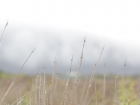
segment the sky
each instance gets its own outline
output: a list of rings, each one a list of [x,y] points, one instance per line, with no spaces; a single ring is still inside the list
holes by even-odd
[[[3,31],[6,23],[8,21],[8,25],[5,32],[2,40],[0,43],[0,59],[4,59],[0,65],[0,69],[1,69],[7,72],[17,72],[28,56],[35,47],[36,49],[29,60],[26,64],[22,72],[29,73],[36,72],[38,67],[42,68],[45,66],[50,73],[53,68],[53,63],[56,56],[58,63],[57,67],[58,71],[63,72],[67,72],[69,69],[71,56],[74,55],[73,67],[73,71],[77,71],[80,56],[82,48],[83,41],[86,35],[86,42],[84,52],[84,56],[82,65],[81,69],[81,73],[90,73],[92,70],[100,55],[102,49],[105,44],[105,49],[102,55],[100,62],[99,67],[97,72],[102,73],[104,68],[104,63],[108,64],[107,65],[107,71],[112,73],[116,72],[121,75],[123,67],[125,61],[127,62],[126,73],[131,74],[135,74],[139,73],[140,65],[139,67],[140,57],[140,40],[140,0],[119,0],[115,1],[111,0],[99,0],[101,1],[93,0],[72,0],[68,1],[64,0],[26,0],[22,1],[16,0],[2,0],[0,3],[0,35]]]

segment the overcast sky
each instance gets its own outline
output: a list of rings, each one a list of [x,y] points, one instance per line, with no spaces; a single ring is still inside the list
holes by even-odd
[[[53,67],[53,62],[56,55],[58,63],[58,70],[64,72],[69,70],[71,56],[74,55],[74,65],[73,70],[76,71],[78,64],[84,38],[86,36],[87,39],[84,51],[83,67],[81,72],[90,72],[93,67],[99,56],[103,46],[105,45],[105,49],[102,56],[99,67],[99,72],[103,72],[103,65],[106,61],[108,72],[114,73],[115,71],[121,74],[125,60],[126,60],[128,72],[129,74],[134,73],[134,74],[139,73],[140,65],[140,5],[140,0],[119,0],[115,1],[111,0],[72,0],[68,1],[64,0],[26,0],[22,1],[16,0],[0,0],[0,33],[2,34],[5,25],[8,19],[9,24],[8,25],[1,43],[0,44],[0,59],[4,58],[3,62],[0,64],[0,68],[7,71],[17,72],[32,50],[36,47],[38,48],[36,50],[29,60],[25,66],[23,71],[28,72],[36,72],[39,64],[41,67],[46,66],[49,68],[49,72]],[[65,71],[62,69],[67,69]]]

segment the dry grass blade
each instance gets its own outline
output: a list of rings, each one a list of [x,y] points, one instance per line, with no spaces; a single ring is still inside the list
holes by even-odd
[[[43,85],[42,83],[41,85],[40,85],[34,89],[22,96],[21,98],[23,98],[29,94],[37,89]],[[11,104],[11,105],[15,105],[14,104],[16,101]],[[18,100],[20,100],[19,98]]]
[[[30,53],[30,54],[22,66],[13,80],[14,81],[15,80],[17,76],[20,72],[28,60],[35,50],[36,48]]]
[[[35,95],[34,93],[34,95],[30,100],[27,105],[29,105],[34,97]]]
[[[126,61],[125,60],[124,66],[123,73],[121,81],[121,87],[120,89],[122,92],[122,88],[124,92],[124,74],[126,65]],[[124,95],[123,97],[123,101],[124,99]],[[123,102],[123,105],[124,105],[124,100]]]
[[[4,91],[7,84],[8,84],[9,81],[9,79],[2,90],[2,93]]]
[[[16,104],[19,105],[20,104],[23,99],[22,99]]]
[[[102,54],[104,50],[105,46],[102,48],[102,50],[98,60],[97,64],[95,68],[95,70],[92,77],[92,81],[93,81],[97,68]]]
[[[98,60],[97,65],[95,63],[95,71],[93,68],[94,73],[92,73],[89,83],[88,90],[87,88],[87,93],[85,98],[84,105],[86,105],[86,101],[89,93],[89,89],[91,86],[91,84],[94,78],[95,74],[97,68],[102,54],[105,46],[104,46]]]
[[[55,87],[53,95],[54,98],[57,91],[56,88],[57,90],[56,86],[57,88],[57,81],[59,72],[58,74],[57,72],[56,80]],[[56,94],[56,96],[57,96],[57,95]],[[56,99],[57,101],[57,98]]]
[[[8,94],[14,91],[20,87],[20,85],[18,86],[9,92]],[[21,85],[25,84],[27,81],[26,81],[21,84]]]
[[[10,86],[2,98],[0,102],[0,105],[1,105],[1,104],[6,96],[10,90],[14,83],[13,81]]]
[[[92,99],[94,95],[94,92],[93,94],[89,101],[87,105],[89,105],[89,104]]]
[[[81,67],[83,56],[83,52],[86,40],[86,37],[85,37],[82,49],[82,51],[79,64],[76,77],[74,86],[71,96],[70,103],[68,103],[72,105],[73,103],[73,99],[74,95],[73,97],[75,90],[78,78],[78,75]]]
[[[45,91],[45,84],[46,86],[45,82],[46,84],[45,79],[45,66],[44,68],[44,78],[43,91],[43,98],[42,96],[43,102],[42,100],[43,105],[45,105],[45,100],[46,98],[45,96],[46,92],[45,94],[46,89]]]
[[[0,39],[0,43],[1,41],[3,36],[6,28],[8,24],[8,20],[3,31],[2,35]]]
[[[1,104],[8,93],[13,85],[15,80],[17,76],[20,72],[30,57],[35,50],[35,48],[28,57],[22,66],[13,80],[11,84],[6,92],[2,98],[0,102],[0,105],[1,105]]]
[[[87,81],[88,76],[87,75],[86,80],[84,86],[84,87],[81,97],[79,105],[81,105],[83,96],[85,89]]]
[[[96,100],[96,104],[94,105],[97,105],[97,97],[96,86],[96,82],[95,85],[95,90]]]
[[[103,91],[103,101],[102,105],[106,105],[104,104],[105,102],[104,103],[105,97],[105,79],[106,67],[106,63],[104,66],[104,78]]]
[[[124,74],[126,65],[126,61],[125,61],[123,73],[122,78],[121,85],[121,89],[124,84]]]
[[[87,93],[85,98],[84,105],[86,105],[87,98],[89,93],[89,90],[91,86],[91,82],[89,82],[89,87],[88,85]]]
[[[34,81],[32,84],[32,91],[33,89]],[[32,92],[31,92],[30,96],[30,100],[31,100]],[[30,104],[31,105],[31,101]]]
[[[37,90],[35,90],[35,105],[36,105],[37,101]],[[37,82],[39,75],[39,73],[37,73],[36,80],[36,86],[37,88],[38,80]]]
[[[39,87],[40,85],[39,90],[39,96],[38,98],[39,102],[38,100],[39,104],[40,105],[40,100],[41,92],[40,94],[41,88],[41,73],[40,68],[38,68],[39,70],[39,75],[40,73],[39,78]]]
[[[69,82],[70,75],[72,67],[73,57],[73,55],[71,61],[70,69],[67,81],[65,87],[62,98],[61,105],[62,105],[63,101],[63,100],[65,97],[67,93],[67,90]]]
[[[51,103],[48,103],[52,105],[53,100],[52,97],[53,93],[52,95],[52,88],[54,76],[57,63],[56,58],[54,62],[54,67],[53,72],[52,79],[50,83],[50,91],[49,95],[50,93],[48,101]]]
[[[115,105],[117,105],[117,88],[116,83],[116,79],[117,77],[115,72]]]
[[[20,90],[19,88],[20,94],[20,105],[21,105],[21,84],[20,86]]]
[[[123,99],[123,105],[124,105],[124,97],[125,93],[124,86],[124,73],[126,65],[126,61],[125,61],[123,74],[122,80],[123,92],[124,90]]]

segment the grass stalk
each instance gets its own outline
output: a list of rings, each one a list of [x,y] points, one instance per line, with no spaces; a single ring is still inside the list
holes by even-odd
[[[33,90],[34,81],[33,81],[31,90]],[[32,92],[31,92],[30,96],[30,100],[31,100]],[[31,105],[31,101],[30,104]]]
[[[37,90],[35,90],[35,105],[36,105],[37,101]],[[38,84],[37,79],[39,76],[38,72],[36,78],[36,84],[35,89],[37,86],[37,82]]]
[[[116,81],[117,77],[115,72],[115,105],[117,105],[118,101],[117,103],[117,90]]]
[[[34,91],[43,85],[42,83],[41,85],[40,85],[34,89],[27,93],[20,98],[22,98],[26,97],[28,94],[32,94],[30,93]],[[11,104],[11,105],[15,105],[14,104],[16,101]],[[19,98],[18,100],[20,100]]]
[[[0,102],[0,104],[1,105],[1,103],[2,103],[4,99],[7,95],[13,85],[16,78],[26,63],[32,54],[35,50],[35,48],[30,54],[20,69],[13,80],[10,86],[7,91],[2,98]]]
[[[89,82],[89,84],[86,95],[84,103],[84,105],[86,105],[87,98],[89,93],[89,90],[91,86],[91,82]]]
[[[0,39],[0,43],[1,41],[3,36],[6,28],[8,24],[8,20],[7,22],[4,29]]]
[[[91,86],[91,84],[94,78],[96,71],[97,68],[102,54],[105,46],[104,46],[98,60],[97,65],[95,63],[95,71],[93,68],[94,74],[93,71],[90,79],[89,84],[86,95],[84,103],[84,105],[86,104],[86,101],[88,96],[89,90]]]
[[[89,101],[87,105],[89,105],[90,102],[94,96],[94,92],[93,94]]]
[[[55,87],[57,87],[57,83],[58,75],[60,73],[57,73],[55,86],[54,93],[53,94],[54,100],[58,100],[57,99],[55,96],[56,92],[57,92],[57,88]]]
[[[106,64],[104,64],[104,77],[103,90],[103,100],[102,105],[105,105],[104,99],[105,101],[105,81],[106,83],[105,79],[106,69]]]
[[[79,104],[80,105],[81,105],[83,97],[83,96],[85,89],[87,81],[88,76],[87,75],[86,79],[83,90],[81,97]]]
[[[45,78],[45,66],[44,69],[44,77],[43,90],[43,98],[42,96],[43,101],[42,104],[45,105],[45,98],[46,100],[45,94],[45,90],[46,92],[45,87],[46,83],[45,80],[46,76]]]
[[[65,87],[62,98],[61,105],[62,105],[63,101],[63,98],[64,100],[67,93],[67,90],[69,82],[70,75],[72,67],[73,57],[73,55],[71,61],[70,69],[67,81]]]
[[[39,95],[38,100],[39,104],[37,105],[40,105],[40,101],[41,93],[40,95],[41,87],[41,73],[40,68],[38,68],[39,70],[39,87],[40,85],[39,90]]]
[[[21,105],[21,84],[19,89],[20,91],[20,105]]]
[[[124,68],[123,72],[121,85],[121,90],[123,87],[123,93],[124,91],[124,75],[126,64],[126,60],[124,64]],[[123,105],[124,105],[124,94],[123,96]]]
[[[52,88],[54,76],[57,63],[55,58],[54,65],[54,67],[53,72],[52,79],[50,83],[50,96],[49,97],[50,101],[50,105],[52,105],[52,100],[53,102],[52,95],[53,95],[52,92]]]
[[[69,105],[70,103],[72,105],[73,103],[73,99],[76,86],[78,78],[78,75],[81,67],[83,56],[83,52],[86,40],[86,37],[85,37],[82,49],[82,51],[80,59],[78,68],[76,77],[74,86],[71,97]]]
[[[96,104],[94,105],[97,105],[97,95],[96,86],[96,82],[95,85],[95,92],[96,100]]]

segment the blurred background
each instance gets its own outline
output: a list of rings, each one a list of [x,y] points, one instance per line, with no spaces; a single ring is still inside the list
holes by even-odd
[[[88,103],[85,105],[93,105],[98,100],[98,105],[117,105],[116,103],[127,105],[138,105],[140,102],[140,50],[140,0],[66,0],[0,0],[0,38],[4,30],[2,39],[0,43],[0,104],[8,105],[17,102],[22,102],[22,105],[43,105],[42,101],[49,103],[49,98],[53,92],[53,105],[57,105],[62,104],[63,93],[65,92],[67,95],[65,100],[67,103],[71,103],[70,97],[74,97],[73,105],[79,104],[79,102],[83,102]],[[83,58],[81,68],[77,80],[75,80],[84,40],[86,36],[86,41],[83,53]],[[95,78],[90,79],[91,74],[95,64],[98,60],[104,46],[105,46],[96,73]],[[30,54],[35,48],[35,50],[22,69],[20,73],[15,80],[11,82]],[[66,83],[71,63],[72,55],[73,59],[72,71],[70,75],[69,83]],[[53,78],[52,76],[55,58],[57,61],[56,71]],[[104,77],[104,63],[106,63],[106,83]],[[123,75],[124,64],[126,61],[125,74]],[[5,26],[8,21],[8,24],[4,32]],[[42,71],[42,75],[39,71],[38,67]],[[105,104],[101,101],[105,99]],[[43,74],[45,66],[45,73]],[[117,76],[114,75],[116,71]],[[65,90],[67,85],[67,92]],[[24,98],[20,99],[22,95]],[[97,91],[95,89],[97,85]],[[72,93],[74,90],[74,96]],[[83,99],[81,97],[83,93]]]
[[[98,0],[72,0],[68,1],[62,0],[26,0],[22,1],[16,0],[4,0],[0,2],[0,34],[1,36],[6,23],[8,20],[8,25],[5,31],[2,39],[0,43],[0,60],[4,59],[0,64],[0,70],[9,73],[17,73],[20,68],[31,52],[35,47],[36,49],[24,67],[21,72],[27,74],[36,74],[39,66],[42,70],[46,66],[46,73],[52,73],[53,69],[53,64],[56,56],[57,62],[57,72],[63,73],[65,74],[69,72],[72,54],[73,56],[73,64],[72,71],[74,74],[77,70],[80,57],[85,36],[86,36],[86,41],[84,50],[82,66],[81,67],[80,74],[88,74],[92,72],[95,63],[97,62],[103,47],[105,44],[105,48],[102,55],[97,71],[98,74],[103,74],[104,67],[104,63],[106,63],[106,70],[107,74],[114,74],[116,71],[117,75],[122,74],[123,67],[126,60],[126,69],[125,74],[132,75],[138,75],[140,71],[140,11],[139,0],[131,1],[133,0],[119,0],[115,1],[109,0],[103,1],[105,0],[96,1]]]

